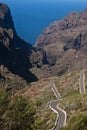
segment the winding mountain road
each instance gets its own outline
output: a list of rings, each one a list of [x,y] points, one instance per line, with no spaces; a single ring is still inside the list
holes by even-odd
[[[50,85],[52,90],[54,94],[57,99],[56,101],[52,101],[49,105],[50,108],[56,113],[57,113],[57,118],[55,122],[55,126],[50,130],[60,130],[58,129],[62,127],[66,124],[66,120],[67,116],[65,111],[58,107],[59,102],[61,99],[60,93],[58,91],[56,87],[54,82],[52,81],[50,81]],[[84,70],[81,70],[80,73],[79,87],[80,91],[81,94],[85,94],[86,90],[85,89],[85,75]]]
[[[65,111],[58,107],[59,102],[61,99],[61,98],[60,94],[56,88],[55,84],[53,84],[55,83],[51,81],[50,84],[51,87],[53,92],[57,99],[56,101],[52,101],[49,106],[56,114],[57,112],[57,118],[55,122],[55,126],[50,130],[57,130],[62,127],[66,124],[66,120],[67,116]]]
[[[58,107],[59,101],[54,101],[50,103],[50,107],[56,114],[57,112],[57,118],[55,124],[55,126],[50,130],[57,130],[62,127],[66,124],[66,112],[62,110],[62,109]]]

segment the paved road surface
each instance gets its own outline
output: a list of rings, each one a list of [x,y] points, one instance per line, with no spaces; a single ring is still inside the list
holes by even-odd
[[[57,114],[57,118],[54,128],[51,129],[53,130],[57,130],[62,127],[66,124],[66,112],[61,109],[58,107],[59,101],[53,101],[50,105],[51,109],[54,110]]]
[[[50,85],[52,90],[54,94],[57,99],[57,100],[61,99],[60,93],[58,91],[56,87],[54,82],[52,81],[50,81]]]
[[[66,119],[67,115],[66,117],[66,112],[60,108],[58,106],[59,102],[61,99],[60,93],[58,91],[56,87],[54,82],[51,81],[50,84],[52,90],[57,99],[56,101],[52,101],[50,104],[50,108],[56,113],[57,113],[57,119],[56,119],[54,128],[50,129],[53,130],[57,130],[62,127],[66,124]]]
[[[83,94],[85,93],[85,77],[84,70],[81,70],[80,73],[80,87],[79,85],[80,89],[80,93]]]

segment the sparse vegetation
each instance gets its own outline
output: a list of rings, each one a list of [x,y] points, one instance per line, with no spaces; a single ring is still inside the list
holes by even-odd
[[[34,124],[35,120],[35,116],[34,118],[36,111],[36,109],[33,103],[29,100],[28,100],[22,96],[14,96],[13,98],[9,97],[5,91],[1,89],[0,90],[0,129],[7,130],[34,130],[35,128]]]
[[[9,80],[2,79],[0,83],[0,86],[2,86],[2,82],[5,86],[5,82],[9,82],[14,89],[12,90],[16,90],[14,92],[13,98],[11,98],[11,96],[9,100],[9,95],[3,90],[2,89],[0,90],[2,94],[4,97],[1,103],[6,102],[4,105],[0,105],[3,108],[7,108],[2,110],[0,106],[0,111],[3,110],[2,113],[3,120],[0,123],[2,127],[4,125],[9,127],[10,130],[13,126],[14,128],[14,130],[19,129],[18,126],[19,128],[20,124],[17,125],[18,120],[21,118],[22,115],[23,117],[20,121],[22,122],[22,125],[24,121],[22,119],[28,120],[25,123],[28,130],[28,127],[29,121],[28,117],[25,118],[26,115],[26,110],[23,111],[22,106],[24,106],[25,106],[28,111],[28,108],[26,104],[31,100],[34,103],[30,105],[33,106],[35,111],[34,116],[34,121],[30,123],[33,124],[33,128],[29,128],[29,130],[35,129],[38,130],[51,129],[54,125],[56,119],[56,115],[49,107],[49,102],[56,99],[49,85],[49,81],[51,80],[55,80],[54,81],[58,90],[62,96],[62,100],[59,105],[62,108],[67,112],[67,125],[63,128],[60,129],[63,130],[72,130],[84,130],[82,129],[86,130],[86,125],[85,123],[86,117],[83,113],[87,113],[87,102],[86,104],[87,98],[87,94],[83,94],[85,95],[79,93],[79,72],[74,72],[65,73],[64,75],[57,77],[52,77],[47,79],[39,80],[39,81],[34,83],[28,84],[23,80],[19,78],[17,83],[14,76],[14,80],[9,78]],[[16,116],[11,116],[13,112],[13,110],[15,114],[16,110],[12,108],[17,108],[20,118],[16,119],[18,117]],[[24,117],[22,114],[22,113],[22,112],[25,113]],[[21,83],[24,87],[20,87]],[[83,125],[80,125],[79,125],[79,129],[78,127],[78,124],[81,124]],[[87,76],[87,71],[86,73],[86,78]],[[20,89],[17,89],[18,87],[18,85]],[[27,100],[27,103],[25,99],[29,99]],[[17,127],[14,127],[16,123],[16,125]],[[11,124],[10,123],[11,121],[13,123]],[[86,83],[87,85],[87,81],[86,79]],[[22,97],[20,96],[18,95],[22,95]],[[21,127],[25,127],[23,126],[21,125]],[[20,101],[18,100],[19,98],[20,100]],[[17,122],[14,121],[17,120]],[[9,124],[11,125],[9,126],[8,124]],[[16,95],[17,97],[14,96]],[[80,119],[81,116],[81,121]],[[75,119],[74,121],[72,120]],[[82,123],[80,122],[83,122],[83,124]],[[16,88],[15,86],[16,84]],[[21,109],[21,113],[20,111]]]
[[[71,117],[69,121],[65,127],[60,129],[61,130],[87,130],[87,111],[83,112],[82,112],[75,115]]]
[[[36,87],[38,92],[39,92],[35,97],[31,97],[38,105],[38,101],[39,103],[37,110],[37,114],[38,116],[36,122],[37,126],[36,124],[38,130],[43,129],[41,130],[48,129],[49,129],[53,127],[55,122],[56,116],[57,115],[48,108],[50,107],[47,107],[47,102],[48,102],[55,99],[51,89],[49,85],[49,81],[51,80],[55,80],[54,81],[58,90],[62,96],[62,100],[59,105],[62,108],[67,112],[67,125],[63,128],[60,129],[63,130],[84,130],[82,129],[86,130],[86,123],[85,125],[86,116],[84,116],[84,113],[87,113],[87,102],[86,104],[87,98],[87,94],[80,94],[79,89],[79,72],[73,71],[72,72],[66,73],[64,75],[57,77],[52,77],[48,79],[43,81],[39,81],[33,84],[31,84],[31,87],[34,89]],[[31,88],[28,88],[29,92],[28,90],[27,97],[28,95],[28,93],[31,92]],[[80,118],[81,114],[82,116],[81,121]],[[73,121],[74,117],[76,119]],[[79,124],[79,128],[78,126]],[[87,75],[86,76],[87,78]],[[87,84],[87,81],[86,82]]]
[[[87,10],[81,13],[72,13],[68,16],[59,22],[55,22],[45,29],[42,34],[36,42],[36,46],[33,47],[18,36],[15,29],[10,10],[6,4],[0,3],[0,130],[46,130],[50,129],[54,126],[56,118],[56,114],[49,108],[50,101],[55,100],[55,98],[50,86],[49,83],[50,80],[54,80],[57,88],[62,97],[62,101],[58,105],[67,112],[67,125],[60,130],[87,130],[87,123],[86,125],[87,119],[87,93],[83,95],[79,93],[79,72],[75,71],[72,72],[72,70],[78,70],[82,68],[87,68],[87,64],[86,62],[87,56],[86,41],[87,31],[85,30],[87,26]],[[86,72],[86,93],[87,91],[87,70]],[[34,83],[30,83],[39,80],[37,79],[43,79]],[[56,75],[60,77],[50,77]]]

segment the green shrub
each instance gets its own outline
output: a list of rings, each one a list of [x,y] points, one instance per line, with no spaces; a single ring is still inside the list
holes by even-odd
[[[77,114],[71,118],[69,122],[68,121],[68,125],[66,125],[66,127],[59,129],[62,130],[87,130],[87,111],[85,111],[85,112]]]
[[[5,130],[35,130],[34,124],[35,118],[36,109],[33,103],[31,102],[33,101],[28,100],[22,96],[14,96],[13,98],[9,98],[7,94],[4,90],[0,90],[0,129]]]

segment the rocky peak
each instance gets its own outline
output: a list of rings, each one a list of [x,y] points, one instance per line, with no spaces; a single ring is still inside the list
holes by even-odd
[[[37,76],[36,76],[29,70],[33,67],[42,69],[41,68],[43,65],[48,63],[46,58],[46,54],[44,50],[42,49],[32,47],[29,43],[26,42],[18,36],[15,29],[14,24],[9,7],[6,4],[0,3],[0,66],[4,66],[13,74],[15,74],[23,78],[29,82],[32,82],[37,80]]]
[[[13,22],[10,10],[6,4],[0,3],[0,26],[4,27],[2,28],[8,28],[6,27],[13,29],[15,31],[14,23]]]
[[[35,81],[37,80],[36,76],[35,76],[28,70],[30,69],[32,65],[30,61],[30,55],[32,51],[33,50],[34,50],[32,46],[20,38],[17,34],[15,30],[14,24],[11,14],[10,10],[6,4],[0,3],[0,66],[2,65],[6,67],[7,67],[10,72],[19,76],[20,76],[26,80],[30,82]]]
[[[16,34],[14,25],[10,11],[7,5],[2,3],[0,3],[0,45],[3,44],[7,49],[11,49],[10,48],[12,45],[12,40],[14,39],[14,35]],[[0,49],[2,50],[1,47]]]
[[[87,56],[86,58],[87,52],[86,54],[87,46],[87,8],[85,11],[81,12],[73,12],[66,16],[66,17],[59,21],[56,21],[50,24],[37,39],[35,45],[36,47],[40,47],[45,49],[47,57],[47,59],[50,65],[51,65],[54,72],[55,73],[56,73],[62,69],[63,69],[63,71],[67,69],[65,68],[71,68],[71,69],[75,68],[80,69],[82,65],[83,67],[83,61],[84,63],[84,67],[87,68],[87,63],[86,65]],[[77,57],[79,58],[74,58]],[[84,58],[84,62],[83,60]]]
[[[79,35],[80,32],[84,33],[84,31],[87,31],[87,11],[83,12],[76,13],[78,12],[71,13],[67,16],[61,20],[60,21],[56,21],[48,26],[43,32],[37,39],[35,45],[36,46],[41,46],[39,47],[44,46],[50,44],[54,44],[59,42],[57,41],[59,41],[63,43],[70,41],[75,38],[75,37]]]

